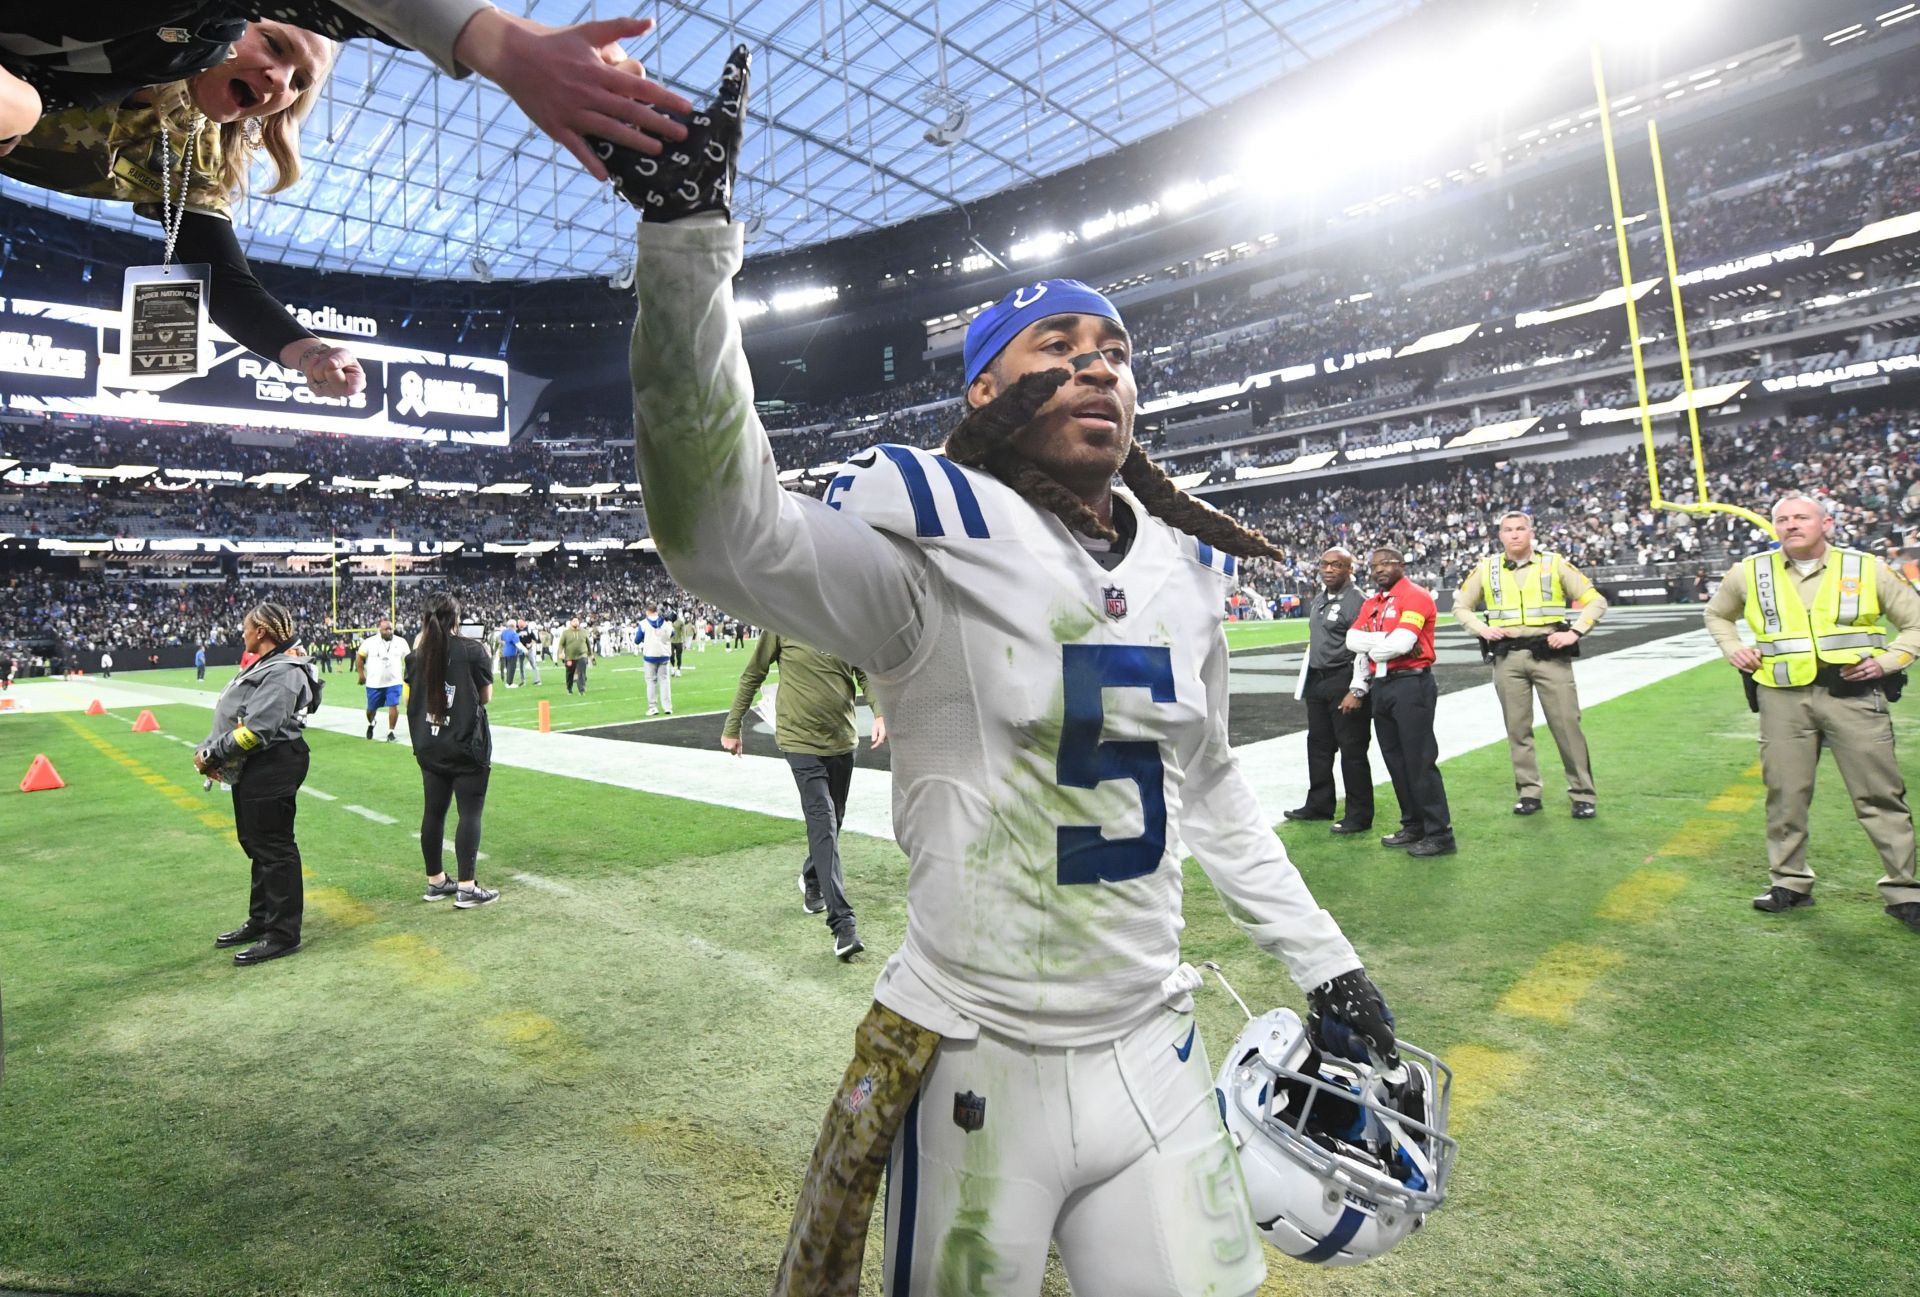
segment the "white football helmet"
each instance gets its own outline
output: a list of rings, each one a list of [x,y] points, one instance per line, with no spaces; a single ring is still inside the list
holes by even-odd
[[[1423,1224],[1426,1213],[1441,1206],[1457,1143],[1446,1134],[1452,1072],[1436,1056],[1400,1041],[1401,1064],[1387,1072],[1326,1055],[1314,1046],[1301,1019],[1291,1008],[1277,1008],[1246,1023],[1218,1073],[1216,1094],[1225,1124],[1237,1148],[1258,1229],[1277,1249],[1305,1262],[1334,1265],[1356,1264],[1384,1254]]]

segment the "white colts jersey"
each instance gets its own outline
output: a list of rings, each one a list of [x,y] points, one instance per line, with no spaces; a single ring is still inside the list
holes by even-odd
[[[1107,1038],[1161,1007],[1160,984],[1180,961],[1183,829],[1200,841],[1255,831],[1272,841],[1252,797],[1226,759],[1226,659],[1221,610],[1236,560],[1152,519],[1129,493],[1116,490],[1114,506],[1135,518],[1135,538],[1121,562],[1108,571],[1057,521],[990,476],[904,446],[882,446],[855,457],[826,494],[826,502],[918,547],[931,559],[931,593],[941,606],[942,635],[928,637],[921,661],[879,683],[892,729],[895,837],[911,859],[907,942],[882,980],[882,1002],[924,1021],[928,995],[995,1031],[1037,1043],[1069,1045]],[[1246,855],[1291,870],[1273,845]]]
[[[1234,562],[1155,520],[1124,490],[1114,500],[1136,520],[1136,539],[1112,572],[1098,565],[1059,521],[990,476],[917,449],[885,445],[856,456],[819,502],[782,491],[756,414],[729,289],[739,258],[739,227],[641,226],[640,314],[634,364],[640,466],[653,504],[649,523],[671,573],[695,594],[866,669],[889,723],[895,835],[910,857],[907,938],[878,981],[876,999],[944,1036],[969,1037],[980,1027],[1037,1045],[1076,1046],[1112,1041],[1166,1003],[1160,986],[1180,962],[1182,856],[1191,849],[1252,937],[1309,987],[1361,963],[1289,862],[1227,746],[1228,655],[1220,622]]]

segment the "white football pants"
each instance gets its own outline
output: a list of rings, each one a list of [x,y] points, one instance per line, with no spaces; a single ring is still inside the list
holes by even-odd
[[[1254,1294],[1265,1278],[1265,1261],[1236,1156],[1220,1120],[1211,1070],[1190,1014],[1164,1010],[1112,1044],[1076,1049],[1034,1047],[982,1031],[977,1040],[943,1040],[893,1146],[887,1182],[884,1290],[888,1297],[1033,1297],[1040,1292],[1050,1240],[1056,1241],[1073,1290],[1088,1297],[1175,1297]]]

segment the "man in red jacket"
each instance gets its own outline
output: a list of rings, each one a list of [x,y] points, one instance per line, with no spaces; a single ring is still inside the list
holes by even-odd
[[[1371,697],[1376,732],[1401,811],[1401,829],[1381,840],[1384,847],[1406,848],[1411,856],[1434,857],[1456,852],[1444,785],[1440,774],[1434,726],[1437,692],[1433,677],[1435,602],[1428,591],[1407,579],[1403,555],[1385,546],[1372,552],[1369,571],[1377,591],[1363,603],[1347,636],[1347,647],[1356,654],[1352,692]]]

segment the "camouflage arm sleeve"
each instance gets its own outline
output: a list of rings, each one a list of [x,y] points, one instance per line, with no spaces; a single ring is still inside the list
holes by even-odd
[[[876,1002],[856,1030],[855,1054],[824,1120],[798,1200],[789,1239],[773,1288],[774,1297],[857,1297],[868,1229],[879,1186],[895,1136],[942,1038]]]

